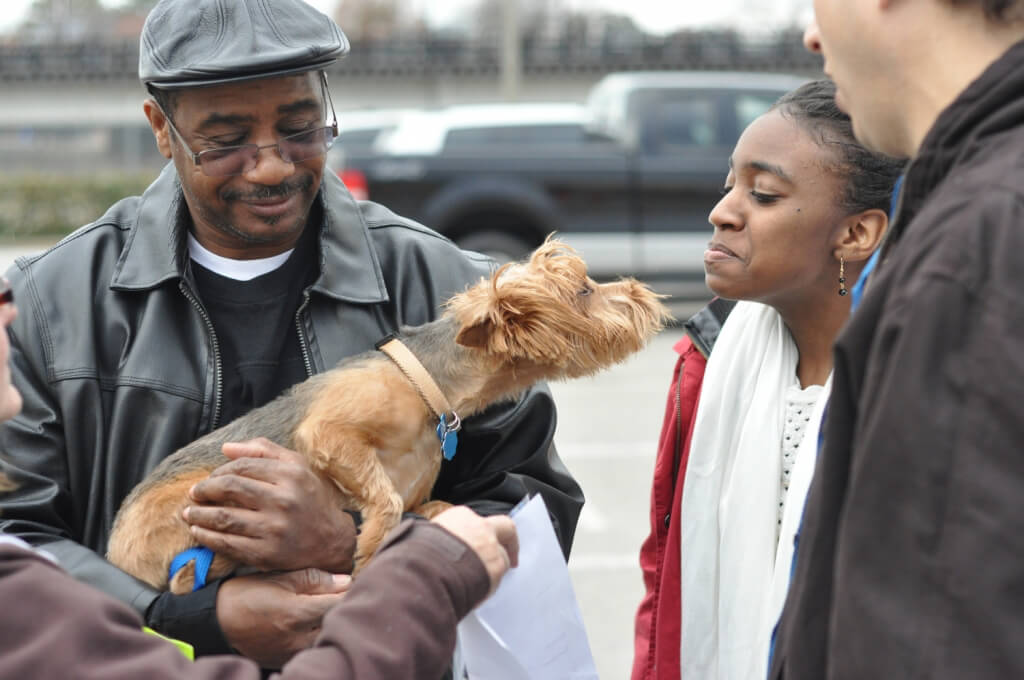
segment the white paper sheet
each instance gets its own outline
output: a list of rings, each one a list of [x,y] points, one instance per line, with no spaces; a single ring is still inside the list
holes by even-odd
[[[511,513],[517,528],[519,543],[519,565],[507,573],[494,594],[459,624],[459,657],[465,665],[470,680],[597,680],[598,676],[566,564],[542,498],[538,495]]]

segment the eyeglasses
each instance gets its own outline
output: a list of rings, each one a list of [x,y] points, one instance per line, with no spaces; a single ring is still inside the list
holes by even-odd
[[[213,177],[223,177],[247,173],[257,166],[260,150],[275,147],[281,159],[287,163],[297,163],[324,155],[331,146],[338,134],[338,126],[337,119],[326,83],[326,75],[321,72],[321,86],[331,109],[332,124],[281,137],[276,143],[264,145],[248,144],[219,147],[198,152],[193,151],[174,124],[170,116],[161,108],[170,128],[191,156],[193,163],[200,168],[205,175]]]

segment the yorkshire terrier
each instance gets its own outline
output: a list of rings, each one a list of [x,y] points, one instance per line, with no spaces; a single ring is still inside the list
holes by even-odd
[[[516,397],[538,381],[580,378],[616,364],[643,347],[670,317],[657,294],[633,278],[600,284],[588,277],[584,261],[568,246],[550,238],[524,262],[508,264],[449,300],[440,319],[417,327],[403,327],[395,342],[341,361],[335,368],[295,385],[278,398],[186,446],[165,459],[127,497],[115,518],[107,558],[120,568],[159,589],[182,593],[193,589],[197,561],[191,559],[170,579],[171,559],[196,545],[182,516],[190,488],[227,460],[220,451],[223,444],[262,436],[304,455],[313,469],[333,480],[346,499],[346,508],[361,512],[362,521],[356,547],[356,572],[363,568],[381,541],[408,510],[431,518],[449,504],[428,500],[443,458],[452,454],[460,419],[470,416],[498,401]],[[229,575],[242,565],[217,554],[209,566],[209,579]]]

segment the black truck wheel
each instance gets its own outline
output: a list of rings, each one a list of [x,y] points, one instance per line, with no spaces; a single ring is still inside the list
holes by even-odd
[[[520,237],[505,232],[493,231],[479,231],[464,235],[456,239],[456,243],[463,249],[475,251],[489,256],[500,264],[522,259],[533,249],[532,245]]]

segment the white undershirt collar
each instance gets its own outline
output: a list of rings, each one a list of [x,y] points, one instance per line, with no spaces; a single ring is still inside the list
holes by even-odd
[[[193,234],[188,233],[188,246],[191,259],[204,268],[224,277],[240,281],[247,281],[276,270],[285,263],[294,249],[290,249],[282,253],[266,258],[240,260],[223,257],[208,250],[197,241]]]

